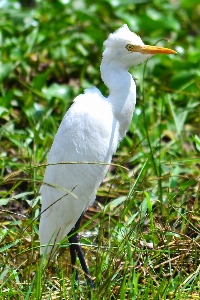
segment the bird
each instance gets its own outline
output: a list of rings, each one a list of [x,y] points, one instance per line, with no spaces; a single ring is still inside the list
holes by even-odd
[[[81,94],[76,97],[71,106],[66,113],[58,129],[48,156],[44,178],[40,191],[42,202],[39,232],[41,253],[48,257],[55,254],[61,240],[68,236],[70,247],[71,263],[74,269],[77,255],[81,264],[81,266],[90,285],[93,288],[94,284],[89,274],[89,270],[84,258],[84,254],[80,244],[80,239],[78,231],[83,214],[95,201],[97,190],[107,174],[112,158],[115,153],[120,142],[126,134],[131,122],[136,103],[136,85],[134,80],[128,70],[131,67],[142,63],[156,54],[176,54],[177,52],[171,49],[155,46],[145,45],[140,37],[131,31],[126,24],[125,24],[110,34],[104,44],[104,50],[100,67],[101,78],[110,91],[108,97],[104,97],[100,91],[95,87],[87,89]],[[78,273],[76,273],[76,278],[78,281]]]

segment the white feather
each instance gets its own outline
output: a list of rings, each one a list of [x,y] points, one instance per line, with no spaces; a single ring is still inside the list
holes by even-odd
[[[107,173],[112,157],[116,150],[118,144],[125,134],[130,124],[135,106],[136,100],[136,88],[134,80],[128,71],[129,67],[142,62],[152,56],[152,54],[143,54],[139,52],[128,51],[127,44],[142,46],[144,45],[140,37],[130,31],[126,24],[119,29],[108,37],[106,42],[101,65],[101,75],[104,82],[108,87],[110,92],[108,98],[103,97],[100,91],[96,88],[86,90],[85,93],[78,96],[64,117],[56,135],[48,157],[48,165],[45,172],[44,181],[41,189],[42,201],[42,211],[39,232],[42,248],[42,252],[50,253],[52,247],[46,245],[58,242],[67,235],[74,226],[81,215],[95,200],[97,190]]]

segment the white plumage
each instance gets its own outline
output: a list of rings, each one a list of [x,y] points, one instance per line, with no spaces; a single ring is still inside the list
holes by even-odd
[[[57,243],[66,236],[75,225],[81,215],[95,200],[97,189],[105,177],[111,162],[112,156],[115,152],[119,143],[126,133],[131,121],[136,101],[136,88],[135,83],[128,71],[129,67],[140,63],[157,53],[175,53],[175,51],[169,49],[150,46],[145,46],[140,37],[130,31],[127,25],[125,25],[110,35],[104,44],[105,48],[103,55],[101,67],[101,73],[102,79],[109,89],[110,94],[107,98],[103,97],[100,91],[96,88],[88,89],[82,94],[78,96],[64,117],[60,125],[49,154],[47,163],[51,165],[46,167],[44,182],[40,190],[42,197],[42,211],[39,232],[42,252],[48,254],[51,252],[52,248],[49,244]],[[58,164],[63,161],[67,164]],[[88,162],[95,164],[83,164]],[[73,162],[73,164],[68,164],[68,162]]]

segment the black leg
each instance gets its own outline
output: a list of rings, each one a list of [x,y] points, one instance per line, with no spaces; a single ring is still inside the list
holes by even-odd
[[[80,217],[75,225],[75,227],[70,231],[68,235],[69,235],[70,249],[71,261],[73,267],[75,264],[76,262],[76,255],[78,256],[81,266],[86,276],[86,279],[89,285],[93,288],[94,286],[94,284],[90,276],[88,268],[86,262],[85,263],[84,253],[80,244],[80,238],[78,233],[74,233],[79,229],[82,217],[82,214],[81,217]],[[78,272],[76,269],[76,279],[78,282]],[[73,268],[73,272],[74,270],[74,266]]]
[[[72,244],[74,243],[73,238],[74,237],[70,237],[69,239],[70,245],[71,243],[70,248],[70,252],[72,267],[72,272],[74,272],[75,268],[74,270],[74,266],[76,262],[76,245]],[[78,272],[76,269],[75,273],[76,272],[75,278],[77,282],[79,280],[78,276]]]

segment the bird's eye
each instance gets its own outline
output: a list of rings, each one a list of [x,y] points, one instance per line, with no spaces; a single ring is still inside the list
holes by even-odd
[[[127,50],[131,52],[133,52],[133,45],[130,44],[129,43],[126,47]]]

